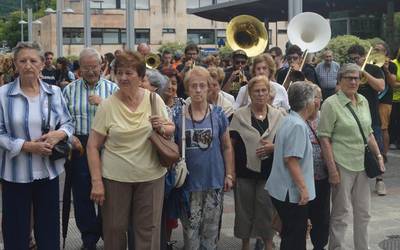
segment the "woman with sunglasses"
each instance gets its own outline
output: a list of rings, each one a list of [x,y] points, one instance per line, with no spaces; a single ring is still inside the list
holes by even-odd
[[[181,218],[183,229],[185,249],[216,249],[218,237],[219,227],[223,206],[223,192],[231,189],[234,179],[234,170],[232,148],[228,130],[228,121],[221,107],[209,104],[207,98],[210,81],[210,75],[206,68],[196,66],[185,75],[184,84],[187,93],[191,99],[191,103],[185,107],[186,161],[189,173],[182,189],[185,208],[182,212]],[[181,115],[178,115],[174,118],[176,126],[176,141],[181,142]]]

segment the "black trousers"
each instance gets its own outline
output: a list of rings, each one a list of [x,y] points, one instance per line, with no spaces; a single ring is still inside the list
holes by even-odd
[[[310,234],[312,243],[314,247],[314,250],[323,250],[326,245],[327,245],[329,236],[329,231],[330,209],[330,185],[327,178],[322,180],[316,180],[315,183],[316,194],[316,198],[310,202],[308,206],[309,216],[312,224],[312,228]]]
[[[306,235],[307,231],[308,209],[308,205],[299,205],[295,203],[290,203],[287,198],[284,202],[271,197],[273,203],[279,215],[282,222],[281,243],[280,250],[306,250]]]
[[[397,144],[395,145],[400,145],[400,102],[393,102],[392,107],[392,109],[390,119],[389,129],[390,139],[390,143]]]

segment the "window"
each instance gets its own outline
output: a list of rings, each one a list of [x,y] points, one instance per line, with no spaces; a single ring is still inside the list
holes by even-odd
[[[271,45],[272,45],[272,31],[270,28],[268,31],[268,44]]]
[[[187,33],[187,39],[189,43],[202,44],[215,44],[215,34],[214,30],[196,30],[192,29],[194,30],[188,30]]]
[[[135,9],[147,9],[151,8],[149,6],[149,1],[151,0],[136,0],[136,5]],[[119,0],[120,2],[120,7],[123,9],[127,8],[126,7],[126,0]]]
[[[91,8],[100,9],[113,9],[117,8],[116,1],[118,0],[102,0],[102,2],[98,0],[93,1],[87,0],[91,2],[90,3]]]
[[[168,33],[176,33],[174,28],[163,28],[162,31],[163,34]]]
[[[83,28],[64,28],[63,31],[63,44],[83,44],[84,42],[84,37]]]
[[[135,44],[144,43],[150,43],[150,29],[135,29]],[[126,43],[127,41],[126,31],[127,30],[123,29],[121,31],[121,43]]]
[[[187,8],[198,8],[200,6],[199,1],[200,0],[187,0]]]
[[[201,0],[199,5],[201,6],[199,7],[202,7],[209,6],[213,4],[212,0]]]
[[[104,29],[103,32],[103,44],[119,44],[119,36],[120,30],[118,29]]]
[[[100,44],[104,43],[102,41],[102,29],[92,29],[91,32],[91,43],[94,44]]]
[[[231,1],[232,0],[217,0],[217,4],[223,3]]]
[[[224,46],[226,43],[226,31],[224,30],[217,30],[217,42],[218,46]]]

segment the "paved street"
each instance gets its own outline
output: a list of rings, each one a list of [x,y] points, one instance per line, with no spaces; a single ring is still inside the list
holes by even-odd
[[[378,250],[382,249],[387,250],[400,250],[400,212],[399,208],[400,202],[400,150],[392,150],[389,154],[389,161],[387,165],[387,171],[385,181],[387,187],[388,195],[383,197],[379,197],[372,191],[371,213],[372,217],[369,227],[370,235],[370,250]],[[219,250],[227,250],[240,249],[240,240],[233,237],[234,209],[233,193],[229,193],[225,196],[224,203],[224,211],[221,235],[221,239],[219,245]],[[73,211],[71,215],[69,231],[66,246],[66,250],[76,250],[80,249],[81,243],[79,234],[75,224]],[[173,234],[173,239],[178,241],[175,248],[180,249],[182,246],[182,232],[180,226]],[[346,236],[346,243],[348,249],[352,249],[352,233],[349,232]],[[374,181],[371,181],[371,191],[374,187]],[[278,246],[279,238],[275,237],[275,241]],[[102,250],[102,241],[97,248]],[[308,243],[308,249],[312,249],[309,241]],[[353,227],[350,224],[349,228]]]

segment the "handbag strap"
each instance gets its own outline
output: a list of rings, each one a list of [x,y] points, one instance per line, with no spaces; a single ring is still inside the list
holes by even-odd
[[[349,109],[357,123],[363,139],[364,145],[367,145],[367,141],[363,131],[362,128],[361,124],[356,114],[353,109],[350,105],[350,103],[349,103],[345,106]]]
[[[181,148],[182,146],[181,152],[182,156],[182,160],[185,160],[185,156],[186,142],[185,123],[185,106],[186,106],[184,102],[182,102],[181,112],[182,120],[182,127],[181,144]]]
[[[47,107],[48,105],[48,110],[47,121],[45,123],[43,128],[42,129],[42,133],[45,134],[49,132],[50,131],[50,127],[51,111],[51,104],[52,96],[49,94],[47,94],[48,103]]]
[[[150,94],[151,113],[152,116],[157,115],[158,115],[156,101],[156,93],[152,92]]]

